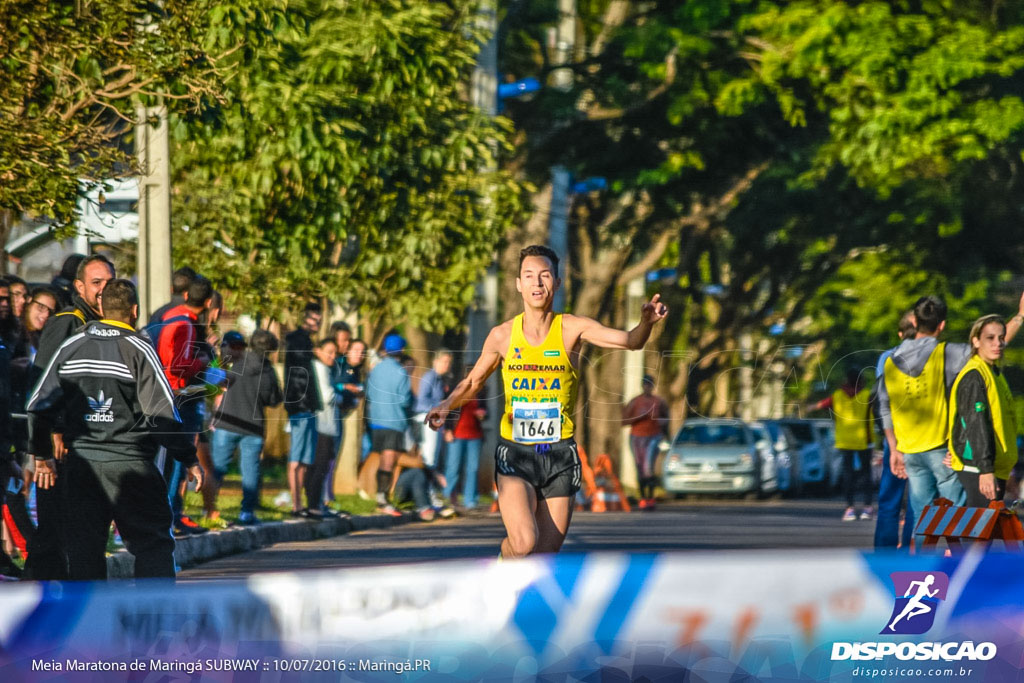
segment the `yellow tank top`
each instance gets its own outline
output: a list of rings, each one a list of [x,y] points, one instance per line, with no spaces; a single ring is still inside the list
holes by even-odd
[[[509,345],[502,369],[505,403],[500,429],[502,438],[522,444],[551,443],[574,437],[573,415],[575,410],[577,374],[564,347],[562,331],[562,314],[556,314],[546,337],[538,347],[528,343],[523,332],[523,313],[513,319]]]
[[[940,342],[935,347],[919,376],[911,377],[897,368],[891,356],[886,361],[884,367],[885,385],[890,399],[890,410],[898,449],[904,453],[919,453],[945,447],[948,437],[947,398],[945,388],[945,342]]]
[[[868,445],[870,394],[869,389],[863,389],[852,397],[847,394],[842,388],[832,394],[832,408],[835,425],[835,448],[843,450],[865,450]]]
[[[963,471],[965,463],[962,458],[964,454],[956,452],[952,436],[953,426],[958,416],[958,407],[956,393],[962,378],[971,370],[979,371],[985,383],[995,439],[995,452],[994,473],[998,479],[1007,479],[1018,458],[1018,453],[1016,439],[1017,433],[1012,394],[1003,374],[996,375],[988,364],[975,354],[967,363],[955,381],[950,398],[949,441],[949,449],[952,454],[952,470]],[[968,411],[974,407],[967,406]]]

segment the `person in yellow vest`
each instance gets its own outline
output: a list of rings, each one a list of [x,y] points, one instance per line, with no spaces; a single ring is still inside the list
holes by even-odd
[[[891,466],[895,475],[909,480],[911,505],[917,516],[937,497],[947,498],[957,505],[963,505],[966,495],[956,473],[942,462],[947,455],[949,431],[948,394],[958,375],[973,355],[972,345],[940,342],[937,338],[944,329],[947,307],[940,297],[924,296],[913,306],[918,332],[915,339],[903,341],[885,362],[884,371],[878,382],[879,411],[891,453]],[[1019,311],[1007,324],[1005,339],[1008,343],[1016,334],[1024,321],[1024,296]]]
[[[488,377],[501,365],[505,400],[494,464],[501,514],[507,535],[501,545],[501,558],[519,558],[534,553],[555,553],[561,548],[571,520],[573,499],[581,484],[581,465],[575,441],[575,412],[580,354],[584,342],[603,348],[639,350],[645,345],[655,324],[665,318],[668,310],[656,294],[642,307],[640,324],[628,332],[607,327],[590,318],[553,312],[553,296],[562,283],[558,276],[558,256],[549,247],[534,245],[521,250],[516,286],[523,298],[524,312],[490,330],[481,355],[468,376],[457,385],[450,396],[429,411],[424,421],[435,430],[442,427],[449,412],[459,408],[480,391]]]
[[[970,507],[986,507],[990,501],[1002,499],[1011,470],[1018,463],[1017,433],[1012,394],[998,364],[1002,360],[1006,342],[1006,325],[999,315],[986,315],[976,321],[971,328],[969,340],[974,353],[956,379],[950,398],[950,424],[949,448],[953,468],[966,493],[966,505]]]
[[[847,371],[845,383],[830,396],[815,405],[815,409],[831,409],[835,427],[835,446],[842,459],[842,478],[847,507],[842,517],[842,521],[853,521],[859,519],[855,508],[855,497],[858,492],[863,496],[863,506],[859,518],[868,521],[873,517],[872,500],[872,486],[870,472],[870,447],[873,441],[870,410],[871,406],[871,393],[863,378],[859,369],[852,368]]]

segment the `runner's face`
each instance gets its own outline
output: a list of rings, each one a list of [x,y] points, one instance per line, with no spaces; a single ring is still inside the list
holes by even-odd
[[[1001,323],[993,322],[984,326],[981,331],[979,338],[972,340],[972,342],[982,360],[992,364],[1002,359],[1006,344],[1005,337],[1005,328]]]
[[[544,310],[550,308],[553,297],[560,284],[560,280],[555,275],[552,264],[547,258],[536,256],[528,256],[523,261],[519,276],[516,281],[517,289],[522,295],[525,307]]]

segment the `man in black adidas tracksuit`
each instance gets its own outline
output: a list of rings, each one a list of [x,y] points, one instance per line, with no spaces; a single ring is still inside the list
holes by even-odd
[[[24,577],[37,580],[59,580],[68,578],[68,573],[63,524],[65,493],[63,471],[63,447],[60,441],[61,425],[53,424],[55,460],[42,460],[34,463],[42,478],[53,477],[58,483],[53,487],[45,489],[37,485],[37,505],[38,527],[29,544]],[[33,388],[63,343],[90,322],[99,320],[99,296],[107,282],[116,277],[115,268],[107,258],[101,255],[93,255],[80,260],[73,283],[74,293],[71,306],[51,317],[43,328],[29,386]]]
[[[56,476],[64,476],[68,510],[63,519],[71,579],[90,580],[106,578],[105,550],[110,521],[115,521],[129,551],[135,556],[135,577],[174,577],[173,540],[170,534],[171,514],[163,478],[153,461],[160,445],[188,468],[188,476],[202,487],[203,473],[197,463],[194,443],[178,430],[180,422],[169,386],[153,347],[132,329],[139,310],[135,288],[128,280],[109,281],[99,298],[102,320],[90,322],[60,346],[28,402],[31,453],[45,462],[51,453],[50,433],[55,423],[60,424],[67,453],[64,474],[60,475],[45,467],[37,471],[37,485],[44,490],[52,486]]]

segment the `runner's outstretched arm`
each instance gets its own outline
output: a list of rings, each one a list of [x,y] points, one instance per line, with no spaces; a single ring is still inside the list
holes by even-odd
[[[602,348],[640,350],[646,343],[655,324],[667,316],[668,308],[660,302],[660,294],[655,294],[650,301],[644,304],[641,311],[641,319],[638,325],[629,332],[607,327],[590,318],[573,316],[574,323],[581,325],[581,340]]]
[[[425,423],[436,431],[441,428],[444,424],[449,412],[456,410],[478,394],[490,376],[499,366],[503,356],[501,346],[502,335],[497,327],[492,329],[485,341],[481,355],[467,377],[458,383],[450,395],[426,414]]]

